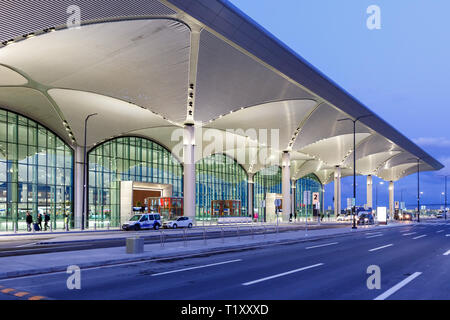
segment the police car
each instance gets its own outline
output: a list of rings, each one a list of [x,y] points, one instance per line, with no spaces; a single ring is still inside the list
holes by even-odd
[[[122,229],[127,231],[132,230],[137,231],[145,229],[153,229],[158,230],[161,226],[162,225],[161,221],[161,217],[159,214],[155,213],[151,213],[147,214],[137,214],[132,217],[127,223],[123,224]]]

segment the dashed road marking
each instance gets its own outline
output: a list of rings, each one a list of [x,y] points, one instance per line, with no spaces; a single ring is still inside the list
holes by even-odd
[[[338,242],[334,242],[332,243],[331,243],[319,245],[308,247],[304,248],[306,249],[310,249],[322,247],[333,245],[338,244]]]
[[[378,237],[383,236],[383,234],[378,234],[380,235],[376,235],[365,237],[368,239]]]
[[[444,231],[445,230],[438,230],[440,231],[436,231],[436,233],[440,233]]]
[[[206,265],[198,266],[187,268],[180,269],[164,272],[160,273],[152,274],[152,276],[156,276],[174,273],[191,270],[203,268],[220,265],[232,263],[242,261],[242,259],[235,259],[237,260],[232,260],[223,262],[210,264]]]
[[[447,252],[442,255],[450,255],[450,250],[447,251]]]
[[[415,237],[412,239],[418,239],[428,236],[426,235],[423,235]]]
[[[19,293],[15,293],[14,296],[21,297],[23,297],[30,294],[29,292],[17,292]]]
[[[407,233],[401,234],[404,236],[412,235],[418,233],[416,232],[409,232],[411,233]]]
[[[47,298],[43,296],[42,296],[33,296],[28,299],[29,300],[43,300]]]

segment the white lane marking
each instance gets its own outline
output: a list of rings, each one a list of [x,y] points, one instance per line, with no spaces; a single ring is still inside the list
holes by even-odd
[[[450,255],[450,250],[447,251],[447,252],[442,255]]]
[[[332,242],[334,243],[330,243],[319,245],[308,247],[304,248],[306,249],[310,249],[322,247],[333,245],[338,244],[338,242]]]
[[[418,239],[428,236],[426,235],[423,235],[415,237],[412,239]]]
[[[232,260],[223,262],[210,264],[206,265],[199,266],[186,268],[175,270],[164,272],[153,274],[152,275],[152,276],[156,276],[174,273],[191,270],[203,268],[220,265],[232,263],[242,261],[242,259],[235,259],[237,260]]]
[[[16,246],[16,248],[23,247],[32,246],[38,244],[36,242],[34,243],[29,243],[22,245]]]
[[[440,231],[436,231],[436,233],[440,233],[444,231],[445,230],[438,230]]]
[[[374,235],[383,234],[380,232],[376,232],[372,233],[366,233],[367,236]]]
[[[393,244],[390,244],[383,246],[368,250],[370,252],[378,250],[389,247],[393,246]]]
[[[282,273],[270,276],[256,280],[244,283],[242,285],[246,286],[250,285],[264,281],[280,277],[294,273],[317,267],[323,265],[323,263],[320,263],[313,265],[297,269]]]
[[[374,299],[375,300],[384,300],[396,292],[403,287],[416,278],[422,274],[422,272],[416,272],[410,276],[399,283],[385,292]]]
[[[416,232],[412,232],[410,233],[404,233],[403,236],[407,236],[410,235],[418,233]]]
[[[368,239],[377,237],[382,236],[384,235],[382,234],[378,234],[380,235],[376,235],[365,237]]]
[[[450,234],[446,234],[446,237],[450,237]]]

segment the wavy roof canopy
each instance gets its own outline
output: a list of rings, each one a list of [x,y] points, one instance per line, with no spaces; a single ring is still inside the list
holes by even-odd
[[[2,21],[0,30],[0,106],[28,116],[51,129],[72,146],[81,146],[84,138],[84,118],[95,111],[99,116],[91,118],[87,145],[91,147],[114,137],[132,135],[150,138],[179,153],[183,124],[192,123],[198,128],[195,144],[199,145],[197,159],[220,152],[235,158],[249,172],[253,173],[273,164],[280,163],[282,151],[291,151],[291,178],[296,179],[314,172],[323,183],[331,182],[334,166],[342,166],[344,175],[351,175],[353,163],[353,126],[351,122],[336,120],[371,115],[356,124],[357,173],[376,175],[386,180],[397,180],[417,171],[417,158],[421,159],[420,171],[438,170],[444,167],[440,163],[266,31],[228,2],[216,0],[138,0],[134,1],[78,0],[82,19],[80,28],[67,28],[67,9],[73,2],[69,0],[32,0],[1,3]],[[67,125],[72,133],[68,134]]]

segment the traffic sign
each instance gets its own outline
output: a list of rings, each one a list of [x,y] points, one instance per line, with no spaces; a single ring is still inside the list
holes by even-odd
[[[281,199],[275,199],[274,203],[276,207],[280,207],[281,205]]]
[[[320,201],[319,194],[318,192],[314,192],[313,195],[313,204],[318,204]]]
[[[310,205],[311,203],[311,191],[307,190],[305,190],[303,194],[303,203],[306,205]]]

